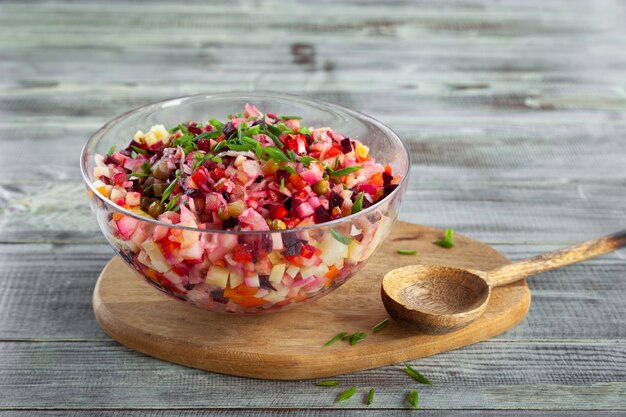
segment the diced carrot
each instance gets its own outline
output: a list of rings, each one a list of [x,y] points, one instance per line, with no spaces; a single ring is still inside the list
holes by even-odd
[[[386,173],[390,175],[392,175],[392,170],[389,164],[386,164],[384,169],[385,173]]]
[[[339,271],[340,270],[333,265],[331,265],[328,271],[325,275],[325,277],[326,277],[331,281],[338,275]]]
[[[114,212],[112,215],[113,220],[117,221],[121,219],[124,216],[120,213]]]
[[[384,186],[384,182],[383,178],[382,173],[376,173],[370,178],[369,183],[378,187],[382,187]]]
[[[221,259],[214,261],[213,264],[220,267],[226,267],[226,263],[225,260]]]

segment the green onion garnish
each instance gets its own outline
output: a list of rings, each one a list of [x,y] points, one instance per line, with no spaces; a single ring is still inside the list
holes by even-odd
[[[209,122],[216,130],[221,131],[223,128],[224,124],[219,121],[215,119],[211,119]]]
[[[365,338],[367,336],[365,333],[361,332],[356,332],[355,334],[349,335],[343,337],[342,340],[349,342],[350,345],[354,345]]]
[[[441,247],[446,248],[450,248],[454,247],[454,232],[452,228],[448,228],[445,232],[444,238],[443,240],[439,240],[432,242],[434,244]]]
[[[180,172],[178,169],[176,173],[176,178],[170,183],[163,193],[161,201],[163,204],[171,194],[176,186],[180,177]]]
[[[317,383],[318,386],[331,387],[338,386],[340,385],[340,381],[332,380],[327,380],[325,381],[321,381]]]
[[[129,177],[133,177],[144,178],[149,176],[149,174],[140,172],[133,172],[128,175]]]
[[[350,398],[357,392],[357,388],[356,387],[352,387],[347,390],[343,392],[338,396],[337,401],[340,402],[346,401],[346,400]]]
[[[339,177],[348,175],[361,169],[363,167],[356,165],[352,166],[338,170],[331,170],[328,174],[332,177]]]
[[[148,152],[144,149],[133,145],[132,148],[134,150],[139,154],[145,154]]]
[[[284,177],[281,177],[280,187],[280,191],[283,191],[285,187]]]
[[[342,332],[338,334],[326,343],[324,345],[325,347],[329,346],[342,339],[346,334],[346,332]]]
[[[405,364],[405,368],[404,369],[405,373],[415,380],[423,384],[432,385],[432,382],[417,371],[407,364]]]
[[[380,331],[387,327],[388,323],[389,323],[389,319],[387,318],[379,323],[373,327],[373,332],[375,333]]]
[[[278,148],[282,148],[284,147],[283,143],[279,140],[277,136],[272,133],[267,131],[263,131],[263,135],[264,134],[270,137]]]
[[[301,133],[306,135],[310,135],[311,133],[310,129],[309,129],[305,127],[301,127],[298,129],[298,133]]]
[[[289,151],[288,149],[288,155],[291,160],[295,162],[296,160],[297,162],[297,157],[294,151],[290,149]]]
[[[401,255],[413,255],[417,254],[417,251],[415,250],[407,250],[399,249],[401,250],[397,250],[397,253]]]
[[[222,148],[223,148],[227,145],[227,141],[225,140],[218,142],[214,148],[213,147],[213,152],[217,153],[218,152],[222,150]]]
[[[264,148],[264,152],[268,154],[272,159],[279,161],[289,162],[290,161],[288,157],[279,149],[273,146],[269,146]]]
[[[268,124],[267,126],[267,130],[271,133],[277,137],[278,137],[283,134],[283,131],[274,125]]]
[[[171,211],[177,203],[179,199],[180,195],[181,194],[178,194],[172,198],[165,207],[164,211]]]
[[[114,153],[116,146],[117,145],[112,145],[108,150],[107,154],[110,156]]]
[[[374,388],[371,388],[368,393],[367,400],[367,405],[371,405],[373,403],[375,391]]]
[[[345,245],[349,245],[351,243],[353,239],[342,235],[335,231],[334,229],[330,228],[329,229],[329,230],[332,236],[337,240]]]
[[[418,405],[419,397],[417,391],[413,390],[412,390],[406,395],[407,400],[413,409],[418,409]]]
[[[277,117],[281,120],[300,120],[303,118],[299,116],[292,116],[282,115]]]
[[[246,135],[249,136],[253,136],[259,134],[261,126],[260,125],[256,125],[247,130]]]
[[[362,209],[364,194],[362,191],[358,196],[354,203],[352,207],[351,212],[353,214],[360,212]]]
[[[296,172],[291,166],[287,165],[286,165],[282,168],[291,174],[296,174]]]
[[[306,167],[308,168],[311,162],[316,161],[318,161],[314,158],[309,156],[301,156],[300,158],[300,162]]]

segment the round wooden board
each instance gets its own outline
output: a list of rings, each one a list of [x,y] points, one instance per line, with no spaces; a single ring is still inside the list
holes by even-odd
[[[530,292],[524,280],[493,290],[491,301],[483,317],[466,328],[447,335],[434,336],[412,333],[393,320],[387,328],[376,334],[371,333],[371,327],[388,317],[380,298],[380,283],[385,273],[395,267],[417,263],[450,265],[486,270],[509,262],[504,256],[489,246],[460,235],[455,236],[455,247],[451,249],[440,248],[430,242],[442,238],[443,231],[403,222],[396,222],[393,231],[363,270],[336,291],[317,301],[274,314],[255,316],[222,315],[201,310],[168,297],[144,282],[119,258],[112,259],[103,270],[94,289],[93,303],[96,319],[107,334],[126,346],[152,356],[188,366],[216,372],[248,377],[291,380],[324,377],[367,369],[436,354],[485,340],[510,329],[523,320],[530,306]],[[323,344],[341,331],[349,332],[364,331],[369,335],[353,347],[342,341],[326,348]],[[396,249],[417,249],[417,256],[397,255]]]

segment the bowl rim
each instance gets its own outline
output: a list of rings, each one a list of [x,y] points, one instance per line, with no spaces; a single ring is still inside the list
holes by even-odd
[[[111,119],[91,135],[83,147],[80,156],[80,166],[82,177],[89,190],[105,204],[115,211],[142,221],[148,222],[158,226],[207,233],[255,235],[274,233],[288,233],[334,226],[374,211],[398,193],[408,182],[412,162],[410,153],[406,145],[397,133],[384,124],[368,115],[327,101],[302,97],[297,95],[262,91],[250,92],[238,91],[240,92],[216,93],[201,93],[170,98],[135,107]],[[329,111],[338,110],[371,122],[399,142],[407,158],[407,168],[398,186],[387,196],[366,209],[354,214],[327,222],[289,229],[281,230],[257,230],[247,231],[198,228],[169,223],[146,217],[120,206],[99,192],[94,186],[86,170],[86,153],[91,144],[100,140],[110,128],[130,116],[145,110],[149,107],[180,104],[181,100],[199,99],[197,98],[212,99],[244,98],[257,99],[281,99],[289,101],[296,101],[306,105],[320,104],[327,107]]]

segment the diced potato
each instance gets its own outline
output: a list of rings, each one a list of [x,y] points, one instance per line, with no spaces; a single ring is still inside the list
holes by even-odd
[[[348,256],[348,246],[340,242],[332,236],[329,232],[319,246],[319,248],[321,251],[320,257],[324,263],[328,265],[332,265],[336,264],[340,260]]]
[[[330,269],[323,263],[319,264],[321,265],[316,266],[312,266],[301,268],[300,272],[302,276],[303,279],[310,278],[308,277],[314,276],[321,277]]]
[[[165,258],[158,244],[150,240],[146,240],[142,245],[143,248],[150,258],[151,263],[154,268],[159,272],[163,273],[168,271],[171,267]]]
[[[235,288],[240,285],[244,282],[244,275],[239,272],[235,271],[231,271],[230,274],[229,280],[229,284],[230,288]]]
[[[221,267],[215,265],[211,265],[211,266],[207,272],[205,280],[206,284],[212,286],[223,288],[227,287],[229,276],[229,271],[227,268]]]
[[[283,262],[282,264],[278,264],[274,265],[272,269],[270,274],[269,279],[272,284],[277,285],[281,283],[284,274],[286,269],[286,266]]]
[[[289,276],[293,278],[297,275],[300,270],[300,268],[294,265],[290,265],[287,269],[286,272]]]

